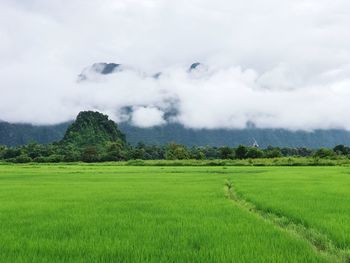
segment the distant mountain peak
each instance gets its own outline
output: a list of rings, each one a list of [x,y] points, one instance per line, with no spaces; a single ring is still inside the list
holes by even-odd
[[[200,62],[196,62],[192,64],[191,65],[189,69],[189,71],[195,70],[196,69],[202,65]]]
[[[78,76],[78,81],[82,81],[87,80],[89,79],[89,75],[94,74],[108,75],[113,73],[122,71],[122,66],[121,64],[113,63],[109,63],[102,62],[98,63],[95,63],[88,67],[83,70]]]
[[[162,72],[158,72],[154,74],[151,76],[155,79],[159,79],[163,73]]]
[[[116,71],[120,71],[117,69],[120,69],[121,65],[122,64],[110,63],[96,63],[98,64],[94,64],[93,67],[97,68],[101,71],[98,71],[102,74],[110,74]]]
[[[114,63],[98,62],[100,63],[95,63],[83,69],[83,70],[78,76],[78,82],[89,80],[98,80],[100,76],[108,75],[119,72],[126,71],[132,71],[138,74],[142,77],[151,77],[157,81],[163,75],[163,71],[159,71],[153,74],[148,74],[136,68],[126,65]],[[206,65],[199,62],[196,62],[191,64],[187,71],[189,73],[195,73],[192,75],[200,75],[204,72],[208,71],[208,67]]]
[[[208,66],[204,64],[199,62],[194,62],[196,63],[191,64],[188,70],[188,74],[189,73],[198,77],[202,77],[205,72],[206,74],[209,70]]]

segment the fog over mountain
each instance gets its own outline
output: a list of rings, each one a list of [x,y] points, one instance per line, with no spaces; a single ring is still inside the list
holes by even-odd
[[[2,0],[0,4],[0,120],[38,124],[55,124],[71,120],[82,110],[97,110],[107,114],[117,122],[126,121],[137,127],[147,128],[167,124],[180,124],[193,129],[207,128],[241,129],[252,124],[258,128],[280,128],[294,130],[335,129],[350,129],[349,103],[350,95],[350,34],[348,29],[350,2],[345,0],[269,0],[265,1],[251,0],[244,1],[212,0],[177,1],[163,0],[84,1]]]

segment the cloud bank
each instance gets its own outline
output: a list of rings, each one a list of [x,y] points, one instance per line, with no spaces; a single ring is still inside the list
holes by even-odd
[[[28,122],[36,124],[53,124],[73,119],[80,110],[98,110],[108,114],[116,121],[129,121],[135,126],[148,127],[173,122],[192,128],[244,128],[249,122],[260,128],[279,128],[307,130],[337,128],[350,130],[349,102],[350,98],[350,34],[348,28],[350,21],[350,2],[345,0],[249,0],[245,1],[213,0],[172,1],[168,0],[117,0],[87,1],[1,0],[0,8],[0,120],[12,122]],[[112,62],[124,64],[122,71],[107,75],[89,72],[89,81],[78,81],[78,76],[84,69],[97,62]],[[198,60],[202,65],[189,72],[189,66]],[[156,78],[152,77],[159,72],[163,72]]]

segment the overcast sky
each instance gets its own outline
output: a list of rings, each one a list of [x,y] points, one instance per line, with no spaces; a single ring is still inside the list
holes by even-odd
[[[36,124],[53,124],[73,119],[80,110],[98,110],[108,114],[118,122],[128,120],[141,128],[173,122],[177,122],[192,128],[243,128],[250,122],[261,128],[281,128],[310,130],[314,129],[341,128],[350,129],[350,1],[346,0],[168,0],[101,0],[97,1],[77,0],[0,0],[0,120],[12,122],[28,122]],[[126,65],[127,70],[106,76],[91,75],[89,81],[77,82],[77,75],[95,62],[114,62]],[[189,65],[198,61],[204,65],[194,72],[188,73]],[[159,71],[164,72],[158,80],[150,77]],[[169,110],[178,112],[170,118],[164,118]]]

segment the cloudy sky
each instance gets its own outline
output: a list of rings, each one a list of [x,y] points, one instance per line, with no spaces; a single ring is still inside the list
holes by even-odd
[[[298,129],[306,130],[336,128],[350,129],[350,0],[180,0],[102,0],[98,1],[76,0],[0,0],[0,120],[12,122],[27,122],[37,124],[53,124],[73,119],[80,110],[98,110],[108,114],[116,121],[129,121],[137,126],[144,127],[163,125],[168,122],[177,122],[192,128],[243,128],[250,122],[259,127]],[[87,81],[79,82],[77,76],[95,62],[112,62],[124,64],[125,71],[103,76],[92,72]],[[189,73],[189,65],[198,61],[203,65]],[[157,80],[151,76],[158,72],[163,72]]]

